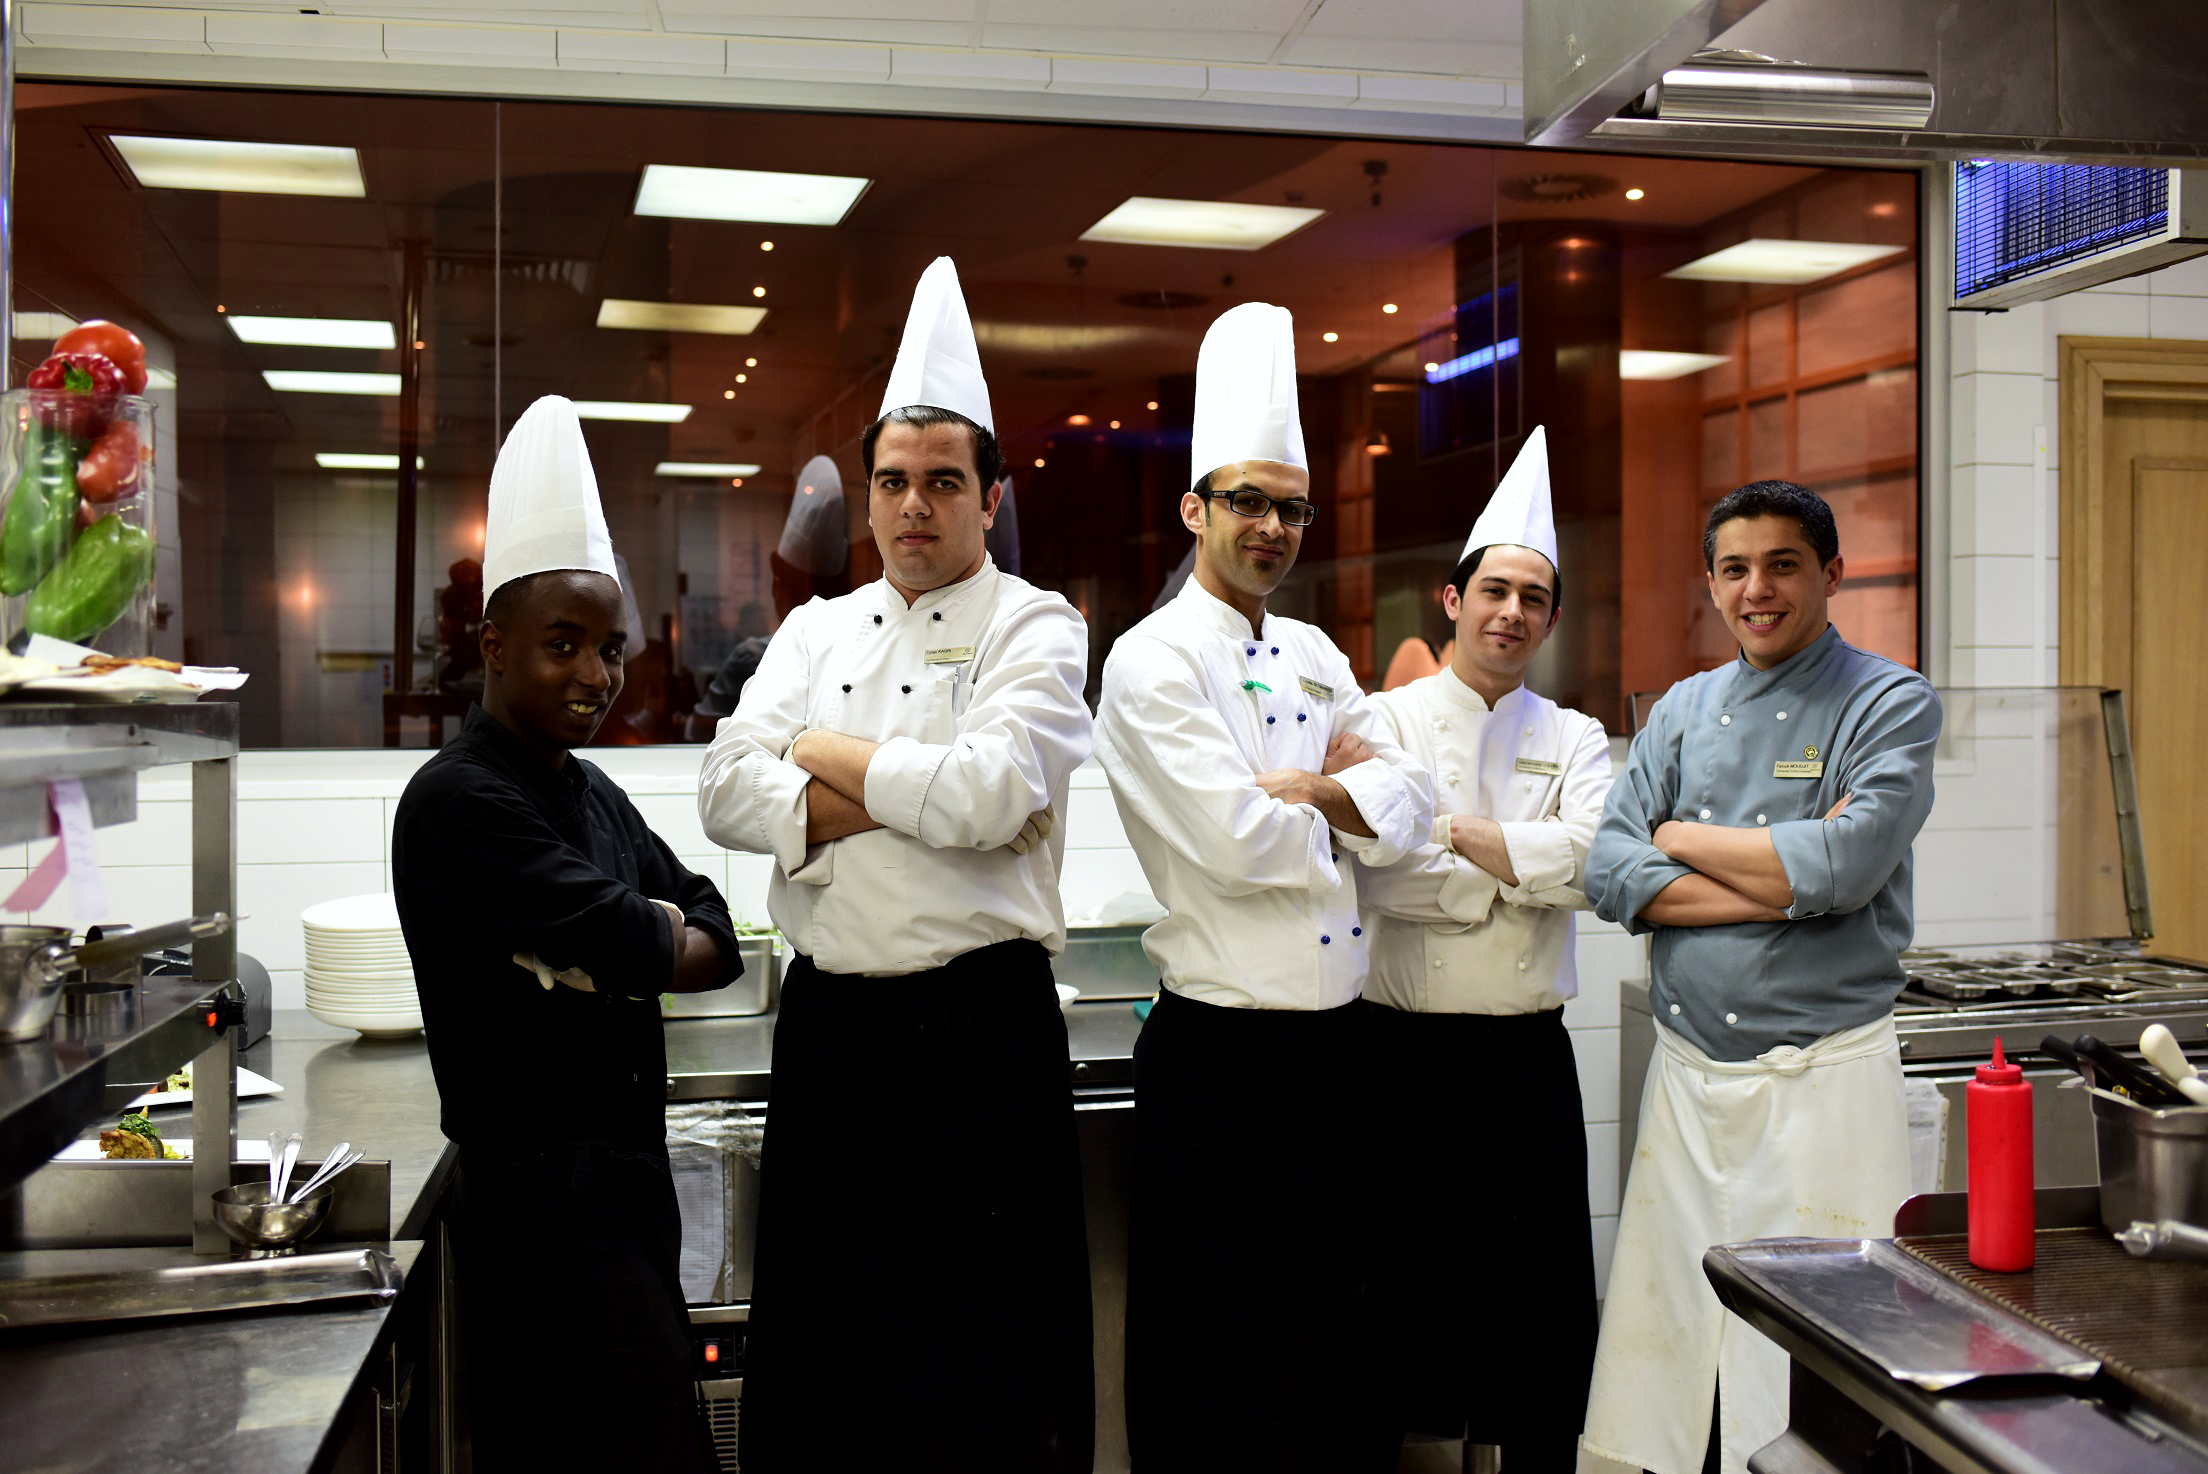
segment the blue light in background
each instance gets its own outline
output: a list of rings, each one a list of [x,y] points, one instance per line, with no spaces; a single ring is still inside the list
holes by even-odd
[[[1515,356],[1519,350],[1519,339],[1512,337],[1490,347],[1484,347],[1441,363],[1424,375],[1429,384],[1439,384],[1464,374],[1490,366],[1500,360]]]
[[[2163,233],[2169,222],[2168,171],[2153,167],[1975,160],[1955,165],[1956,245],[1955,296],[1958,301],[2021,277]]]

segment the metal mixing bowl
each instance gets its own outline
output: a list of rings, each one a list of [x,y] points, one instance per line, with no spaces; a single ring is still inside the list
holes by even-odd
[[[251,1252],[254,1258],[295,1253],[298,1245],[318,1230],[329,1211],[332,1199],[332,1185],[324,1185],[298,1203],[270,1203],[268,1182],[262,1181],[234,1185],[212,1194],[215,1219],[231,1239]]]

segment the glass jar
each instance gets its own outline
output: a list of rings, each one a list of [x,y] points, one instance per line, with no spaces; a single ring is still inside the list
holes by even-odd
[[[0,638],[19,653],[28,634],[47,635],[121,658],[150,654],[155,600],[155,404],[141,396],[102,397],[20,387],[0,394]]]

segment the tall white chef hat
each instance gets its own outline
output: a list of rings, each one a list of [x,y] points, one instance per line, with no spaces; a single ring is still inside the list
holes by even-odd
[[[1276,461],[1309,468],[1299,416],[1292,317],[1287,309],[1264,303],[1244,303],[1228,310],[1212,323],[1199,350],[1191,456],[1191,486],[1224,465],[1250,460]]]
[[[536,573],[557,570],[583,570],[619,577],[594,473],[575,406],[563,396],[545,396],[529,406],[510,431],[493,466],[485,527],[484,582],[486,602],[507,582]]]
[[[948,256],[935,259],[921,276],[913,298],[899,350],[891,370],[880,414],[912,406],[930,406],[959,414],[979,426],[994,431],[990,401],[972,325],[953,262]]]
[[[1484,547],[1502,544],[1522,546],[1541,553],[1560,574],[1545,429],[1538,425],[1528,437],[1475,523],[1459,561]]]
[[[840,573],[846,565],[848,545],[842,483],[839,469],[830,457],[816,454],[799,472],[789,512],[776,551],[781,560],[816,577]]]

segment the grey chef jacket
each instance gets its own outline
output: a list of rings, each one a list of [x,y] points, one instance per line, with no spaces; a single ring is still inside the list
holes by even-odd
[[[1911,846],[1931,807],[1933,757],[1943,713],[1931,683],[1903,666],[1848,645],[1830,625],[1812,645],[1768,671],[1740,659],[1677,683],[1656,705],[1611,792],[1586,865],[1586,893],[1598,914],[1637,933],[1653,932],[1651,996],[1656,1018],[1719,1061],[1746,1061],[1782,1043],[1799,1046],[1890,1013],[1904,978],[1897,956],[1913,937]],[[1669,819],[1769,829],[1796,898],[1786,921],[1698,927],[1658,926],[1638,915],[1671,881],[1692,872],[1651,845],[1653,829]],[[1848,809],[1834,820],[1821,818],[1843,795],[1853,795]]]

